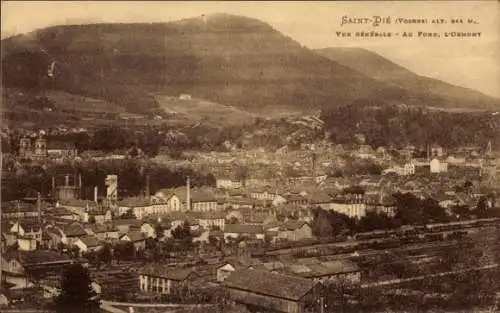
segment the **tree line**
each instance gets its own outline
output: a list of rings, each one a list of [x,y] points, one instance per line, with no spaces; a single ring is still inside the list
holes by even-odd
[[[447,148],[453,148],[470,145],[477,145],[485,147],[490,140],[495,147],[500,147],[500,118],[491,114],[482,112],[476,113],[456,113],[412,107],[404,107],[386,104],[382,106],[364,101],[360,101],[349,105],[339,106],[330,108],[322,112],[322,119],[325,123],[325,130],[329,132],[330,139],[337,143],[353,143],[353,134],[360,133],[366,135],[366,143],[374,147],[383,146],[399,146],[410,144],[420,147],[435,143]]]

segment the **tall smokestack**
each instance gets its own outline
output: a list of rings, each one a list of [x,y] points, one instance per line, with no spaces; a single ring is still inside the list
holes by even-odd
[[[78,176],[78,182],[79,194],[79,198],[82,199],[83,199],[83,192],[82,181],[82,177],[81,172]]]
[[[37,194],[37,205],[38,217],[38,221],[41,228],[42,222],[42,218],[41,214],[42,216],[41,209],[41,194],[39,191]]]
[[[188,175],[186,185],[186,210],[189,211],[191,210],[191,206],[190,189],[190,179]]]
[[[145,194],[146,198],[148,198],[149,199],[151,194],[150,193],[150,178],[149,173],[147,176],[146,174],[146,179]]]
[[[56,192],[56,188],[55,177],[56,176],[52,175],[52,188],[51,193],[52,199],[54,202],[56,198],[55,194]]]
[[[98,186],[95,186],[94,189],[94,202],[97,203],[98,203]]]
[[[69,175],[65,175],[65,185],[66,187],[69,186]]]

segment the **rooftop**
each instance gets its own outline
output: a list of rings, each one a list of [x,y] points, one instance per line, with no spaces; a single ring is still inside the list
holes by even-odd
[[[161,264],[149,264],[141,268],[139,272],[140,274],[164,278],[177,281],[183,281],[187,279],[191,274],[195,274],[194,268],[177,268],[169,267],[165,265]]]
[[[233,272],[223,283],[226,287],[238,289],[266,295],[279,298],[297,301],[310,291],[316,284],[312,280],[290,276],[279,274],[271,273],[267,271],[254,270],[250,269],[244,269]]]

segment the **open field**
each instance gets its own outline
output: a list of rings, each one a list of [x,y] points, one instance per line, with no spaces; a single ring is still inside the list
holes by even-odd
[[[181,100],[177,97],[163,96],[156,96],[160,108],[170,115],[173,120],[183,120],[187,122],[201,122],[216,125],[214,126],[233,125],[251,124],[258,115],[230,106],[220,104],[201,99],[192,98],[187,100]]]

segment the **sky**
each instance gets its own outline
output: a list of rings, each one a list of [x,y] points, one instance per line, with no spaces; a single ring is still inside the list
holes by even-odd
[[[420,75],[436,78],[453,84],[478,90],[486,94],[500,97],[500,2],[494,0],[490,1],[396,1],[306,2],[236,2],[170,2],[126,1],[120,2],[94,1],[49,1],[1,1],[1,22],[2,38],[54,25],[108,22],[165,22],[219,12],[246,16],[258,19],[268,23],[277,30],[291,37],[305,46],[312,49],[336,46],[347,47],[362,47],[378,53],[394,62],[403,66]],[[440,32],[441,38],[420,38],[382,37],[374,38],[338,37],[335,32],[373,31],[382,32],[432,32]],[[391,24],[383,24],[377,27],[371,25],[349,24],[341,26],[342,16],[353,18],[361,18],[378,16],[391,18]],[[448,24],[396,24],[397,18],[416,19],[446,19]],[[444,32],[480,32],[482,36],[471,38],[443,38]],[[451,19],[462,19],[463,24],[450,24]],[[474,19],[478,24],[468,24],[467,19]]]

